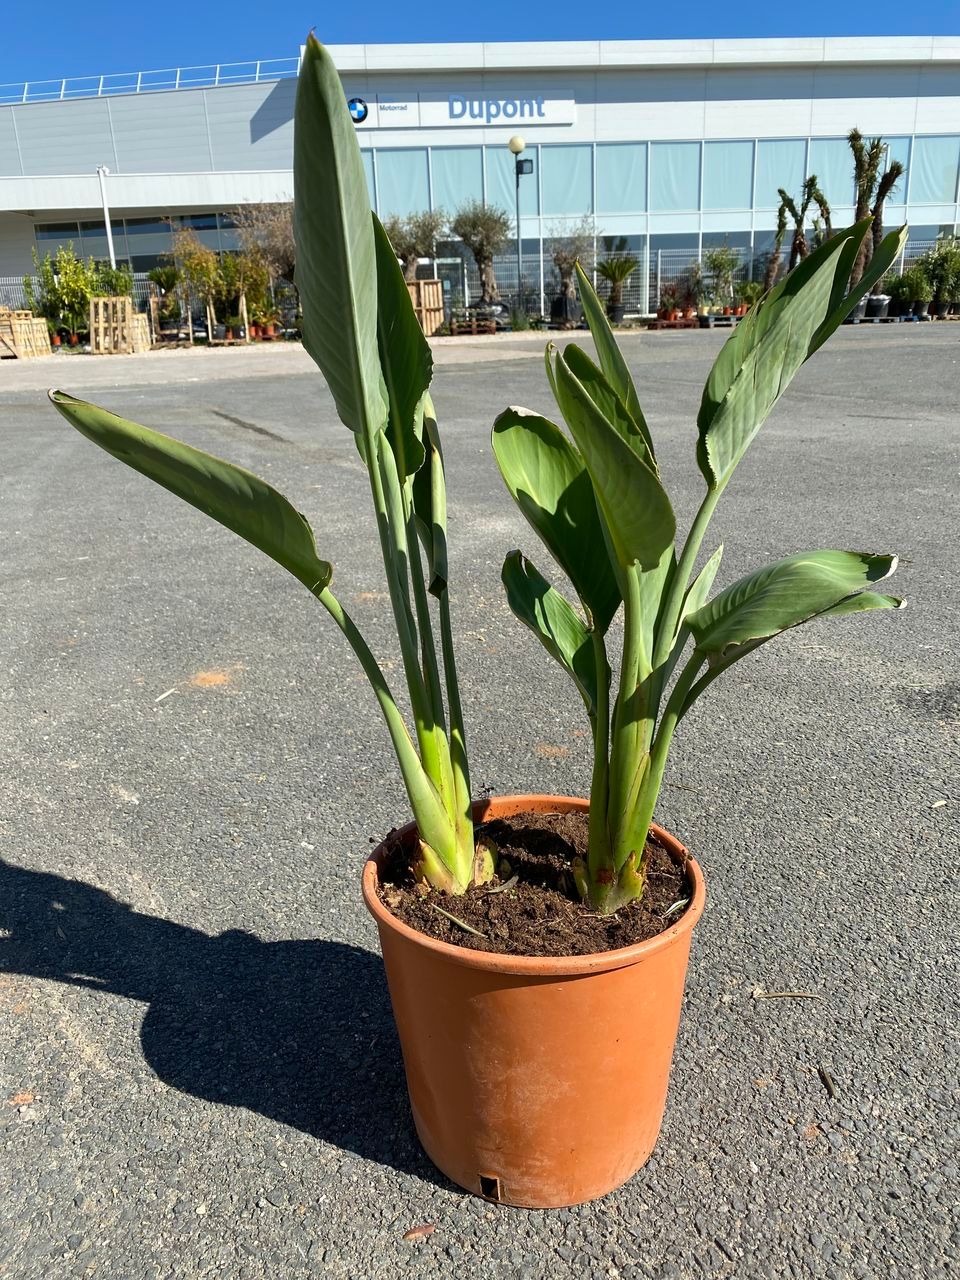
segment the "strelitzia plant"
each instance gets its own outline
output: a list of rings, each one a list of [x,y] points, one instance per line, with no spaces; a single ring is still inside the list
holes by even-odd
[[[371,207],[360,152],[339,76],[327,52],[311,35],[305,48],[296,99],[294,156],[296,279],[302,304],[304,345],[329,384],[339,417],[352,432],[368,478],[414,727],[411,734],[382,670],[353,619],[331,589],[333,566],[319,555],[311,526],[285,497],[251,472],[56,390],[50,398],[67,421],[97,445],[246,539],[300,580],[332,617],[357,656],[383,714],[418,828],[417,874],[430,885],[455,894],[493,875],[492,852],[474,841],[468,763],[452,631],[447,568],[445,475],[436,415],[429,393],[433,359],[414,312],[397,258]]]
[[[697,418],[696,459],[707,489],[686,538],[678,544],[676,522],[634,383],[587,275],[578,271],[580,294],[599,364],[577,345],[546,349],[547,377],[568,432],[530,409],[508,408],[493,427],[493,449],[507,488],[575,590],[579,610],[517,550],[506,556],[502,575],[510,607],[572,678],[589,716],[594,750],[587,857],[574,863],[575,882],[584,901],[598,913],[610,913],[643,894],[649,855],[647,837],[675,730],[696,701],[718,676],[768,640],[809,620],[901,606],[902,601],[872,589],[896,569],[895,555],[821,549],[795,554],[757,570],[710,597],[723,552],[720,545],[694,573],[711,518],[739,462],[800,366],[815,353],[896,259],[905,239],[905,228],[886,236],[854,290],[846,292],[851,268],[870,229],[869,217],[826,242],[761,299],[729,337],[708,377]],[[616,691],[607,652],[607,636],[622,604],[623,632]]]

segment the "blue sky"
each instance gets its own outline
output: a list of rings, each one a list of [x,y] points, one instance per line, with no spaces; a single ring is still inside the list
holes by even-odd
[[[261,0],[203,0],[188,6],[138,5],[126,0],[102,0],[77,8],[16,0],[8,0],[3,6],[3,40],[0,49],[0,83],[290,56],[311,26],[326,43],[614,38],[668,38],[768,36],[960,34],[960,0],[921,0],[909,5],[900,0],[871,0],[871,4],[791,6],[771,0],[724,3],[719,0],[684,0],[680,3],[590,5],[580,0],[549,0],[523,4],[513,0],[448,0],[401,4],[388,0],[332,4],[327,0],[266,4]]]

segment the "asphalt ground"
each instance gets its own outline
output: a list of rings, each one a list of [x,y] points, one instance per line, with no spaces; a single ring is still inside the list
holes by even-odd
[[[172,353],[163,365],[58,357],[0,378],[0,588],[4,609],[0,702],[0,1277],[126,1279],[451,1276],[457,1280],[558,1277],[942,1277],[956,1264],[958,1179],[957,810],[960,604],[957,589],[960,324],[843,329],[801,373],[748,454],[719,509],[708,547],[726,543],[720,583],[795,550],[830,545],[901,553],[895,585],[909,609],[808,625],[766,646],[715,684],[680,729],[657,816],[702,860],[710,899],[694,944],[665,1124],[654,1158],[625,1187],[598,1203],[553,1213],[501,1209],[465,1195],[432,1169],[413,1133],[373,926],[359,902],[359,870],[369,841],[406,817],[406,805],[375,704],[337,630],[302,587],[262,556],[77,437],[32,387],[49,375],[80,394],[92,378],[105,405],[257,470],[304,509],[335,568],[334,585],[400,684],[363,471],[320,377],[284,353],[249,377],[238,359],[208,378]],[[444,355],[434,383],[448,461],[454,603],[476,791],[585,791],[590,773],[585,721],[574,689],[507,612],[498,577],[502,556],[518,544],[547,562],[500,484],[487,440],[492,417],[509,402],[549,409],[539,346],[504,340],[502,361],[481,343]],[[702,384],[724,334],[657,334],[624,341],[683,528],[701,495],[692,427]],[[755,999],[757,992],[808,991],[816,998]],[[420,1223],[436,1229],[418,1242],[401,1238]],[[629,1096],[629,1080],[598,1081]]]

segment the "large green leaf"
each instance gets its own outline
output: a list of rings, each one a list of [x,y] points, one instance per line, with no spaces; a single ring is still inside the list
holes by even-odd
[[[399,478],[402,483],[423,465],[425,448],[422,443],[422,399],[430,384],[433,364],[432,354],[417,318],[398,259],[380,221],[373,215],[377,268],[378,347],[389,406],[389,419],[386,434],[396,459]]]
[[[563,355],[569,368],[579,380],[599,410],[627,443],[657,472],[658,468],[645,436],[640,432],[622,400],[601,370],[580,347],[573,343],[564,346]]]
[[[720,353],[709,376],[698,415],[698,463],[710,489],[722,488],[799,368],[853,309],[863,292],[846,293],[851,262],[871,226],[868,219],[826,241],[767,294],[744,318]],[[876,272],[886,270],[899,248],[898,232],[885,240],[877,254]]]
[[[576,267],[580,297],[585,317],[596,347],[602,371],[608,382],[623,402],[635,425],[645,439],[651,459],[655,454],[651,436],[643,415],[635,385],[613,333],[603,306],[586,274],[578,263]]]
[[[339,76],[327,51],[310,35],[307,40],[298,82],[294,128],[294,222],[296,245],[296,280],[303,311],[303,342],[330,386],[342,422],[370,443],[386,420],[377,339],[377,262],[368,191],[358,144]]]
[[[749,574],[719,593],[714,599],[686,617],[686,623],[694,637],[696,647],[712,663],[724,661],[740,646],[751,646],[817,616],[833,613],[850,613],[868,608],[893,607],[894,599],[869,592],[866,599],[856,604],[859,592],[895,572],[896,556],[833,550],[821,550],[796,554]]]
[[[502,578],[511,610],[539,639],[548,653],[566,669],[575,682],[591,718],[595,717],[597,700],[596,665],[591,636],[580,617],[566,599],[549,584],[518,550],[506,556],[502,571]]]
[[[675,518],[668,498],[655,472],[622,437],[597,407],[590,395],[559,352],[556,358],[555,376],[557,397],[564,417],[587,467],[619,563],[625,567],[637,563],[645,570],[659,569],[664,552],[673,544],[676,529]]]
[[[699,574],[689,588],[684,599],[681,620],[702,608],[706,602],[719,568],[723,552],[723,544],[720,544],[704,565]]]
[[[444,462],[434,407],[430,395],[425,394],[423,404],[423,424],[426,454],[426,462],[415,475],[413,482],[413,505],[419,533],[427,555],[430,573],[429,591],[438,598],[447,587],[448,573],[446,496]]]
[[[594,625],[603,634],[620,604],[620,594],[606,548],[593,488],[582,458],[556,424],[523,408],[509,408],[496,419],[492,436],[493,450],[503,478],[514,499],[572,583]]]
[[[313,533],[306,519],[275,489],[248,471],[157,432],[121,418],[101,408],[58,391],[52,391],[49,398],[67,421],[92,442],[236,533],[287,569],[316,594],[330,582],[333,566],[318,557]]]

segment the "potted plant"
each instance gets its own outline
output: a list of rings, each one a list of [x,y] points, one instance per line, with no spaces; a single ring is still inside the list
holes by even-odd
[[[379,845],[363,869],[363,894],[380,934],[417,1127],[428,1153],[451,1178],[489,1199],[530,1205],[570,1203],[603,1193],[643,1162],[657,1135],[690,935],[703,906],[703,877],[672,836],[662,833],[662,861],[685,891],[656,916],[657,935],[625,947],[542,957],[483,949],[461,914],[507,901],[521,877],[488,834],[478,840],[475,823],[488,815],[552,808],[586,811],[587,801],[527,796],[472,802],[450,609],[444,467],[436,416],[429,394],[432,360],[390,243],[371,211],[358,145],[335,66],[311,35],[302,62],[295,114],[295,209],[304,345],[327,379],[341,421],[353,432],[368,476],[413,723],[409,729],[378,661],[331,587],[333,567],[320,556],[310,524],[280,493],[251,473],[58,391],[50,398],[69,423],[99,446],[239,534],[300,580],[334,619],[368,678],[395,750],[415,821]],[[862,588],[893,568],[892,558],[834,551],[791,558],[708,600],[719,557],[716,552],[686,590],[710,515],[740,457],[798,367],[822,343],[856,299],[837,288],[835,251],[868,229],[864,224],[817,252],[748,319],[718,358],[700,416],[700,458],[708,493],[676,569],[670,555],[675,526],[635,394],[599,301],[581,270],[580,293],[601,358],[599,370],[583,354],[550,356],[550,372],[574,438],[544,457],[560,433],[535,415],[511,409],[495,427],[495,452],[512,492],[577,584],[592,630],[515,555],[504,569],[513,604],[576,675],[590,712],[597,763],[584,857],[570,866],[579,929],[620,927],[611,911],[629,912],[647,868],[645,846],[629,840],[646,831],[672,733],[688,706],[719,672],[778,631],[817,615],[845,613],[896,603]],[[625,597],[624,697],[615,701],[612,727],[604,636]],[[695,646],[671,689],[667,680],[690,637]],[[421,930],[399,918],[403,904],[427,918]],[[649,712],[664,705],[656,734]],[[894,235],[878,256],[897,252]],[[451,928],[455,943],[434,935]]]
[[[678,314],[677,309],[678,289],[676,283],[668,283],[661,286],[659,297],[659,309],[658,314],[660,318],[670,321],[676,320]]]
[[[745,315],[750,307],[754,306],[763,295],[764,287],[762,281],[739,281],[735,288],[735,295],[738,305],[738,314]]]
[[[623,322],[625,311],[623,296],[624,285],[639,265],[639,260],[633,255],[626,252],[627,240],[622,236],[616,243],[610,238],[605,239],[605,257],[596,262],[596,273],[609,283],[610,287],[607,303],[607,314],[611,321],[617,325]]]
[[[697,461],[707,488],[686,540],[676,543],[677,526],[633,381],[587,277],[580,273],[580,293],[599,363],[576,344],[547,349],[547,378],[567,432],[529,408],[509,408],[496,419],[493,448],[507,488],[573,588],[574,603],[517,550],[506,556],[502,575],[510,609],[569,675],[585,706],[594,752],[585,852],[572,863],[572,875],[585,909],[603,916],[628,913],[647,891],[650,871],[664,846],[680,861],[688,857],[677,840],[651,823],[674,733],[696,701],[724,671],[774,636],[813,619],[898,607],[902,602],[875,589],[897,566],[894,555],[829,550],[799,553],[749,573],[710,598],[722,547],[696,567],[710,519],[739,462],[795,373],[835,330],[859,296],[846,290],[850,257],[871,227],[869,218],[819,247],[752,309],[722,350],[708,379],[698,418]],[[615,1126],[620,1174],[646,1159],[660,1124],[689,938],[703,890],[700,872],[688,861],[689,876],[670,924],[656,939],[658,950],[630,949],[604,959],[620,981],[621,1015],[607,1017],[598,973],[561,964],[535,971],[562,984],[576,972],[585,989],[596,982],[597,1017],[585,1016],[589,1036],[602,1038],[604,1080],[630,1080],[629,1108],[603,1106],[596,1076],[554,1073],[551,1087],[564,1102],[557,1143],[575,1148],[583,1177],[590,1145],[564,1127],[585,1110],[609,1140]],[[536,1021],[544,1059],[557,1062],[579,1047],[571,1030],[593,997],[578,990],[585,1004],[565,1005],[563,1026]],[[899,252],[904,238],[895,232],[883,241],[858,286],[866,292]],[[622,606],[625,616],[615,665],[608,650],[611,622]],[[647,1034],[640,1061],[631,1035],[640,1010]],[[677,969],[668,977],[661,966],[674,947]]]

